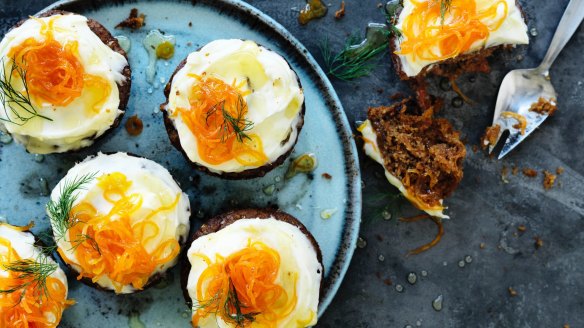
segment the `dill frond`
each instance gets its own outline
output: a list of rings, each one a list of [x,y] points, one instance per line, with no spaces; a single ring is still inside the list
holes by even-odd
[[[225,142],[231,133],[235,133],[236,138],[238,142],[243,142],[244,139],[252,140],[246,132],[252,129],[254,124],[253,122],[245,118],[244,114],[245,114],[247,108],[247,104],[241,95],[238,95],[236,107],[236,113],[233,115],[226,109],[224,100],[214,105],[207,111],[205,119],[207,124],[207,122],[210,116],[220,110],[224,120],[221,126],[221,141]]]
[[[452,0],[440,0],[440,9],[441,23],[443,26],[444,22],[446,13],[450,10],[452,4]]]
[[[11,63],[7,63],[11,67],[7,71],[7,65],[4,57],[0,61],[2,72],[0,75],[0,102],[2,103],[5,114],[5,118],[0,118],[0,121],[2,121],[22,126],[32,119],[37,117],[51,121],[53,120],[50,118],[39,114],[32,103],[28,90],[28,86],[26,78],[26,70],[22,67],[13,59],[11,59]],[[17,75],[24,88],[24,92],[21,92],[15,89],[13,85],[13,77]],[[15,117],[12,120],[10,113]]]
[[[46,283],[47,278],[57,270],[58,264],[49,262],[49,257],[42,253],[38,256],[37,260],[27,259],[15,261],[2,265],[4,270],[17,273],[17,279],[24,281],[22,284],[13,286],[4,290],[0,290],[0,293],[10,294],[21,290],[20,301],[23,299],[29,288],[38,288],[40,301],[49,297],[48,289]]]
[[[85,185],[92,181],[96,177],[97,173],[90,173],[74,179],[71,181],[65,181],[60,190],[60,198],[56,201],[51,200],[47,205],[47,210],[52,227],[55,241],[57,243],[61,240],[65,240],[68,230],[79,222],[75,217],[71,218],[70,213],[78,196],[77,191],[85,189]],[[99,247],[94,239],[90,236],[85,234],[76,236],[76,239],[68,241],[72,244],[71,250],[75,250],[81,244],[87,241],[91,244],[94,249],[100,253]]]

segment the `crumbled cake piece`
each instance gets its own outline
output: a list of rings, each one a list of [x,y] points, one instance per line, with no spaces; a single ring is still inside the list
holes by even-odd
[[[543,184],[545,189],[547,190],[551,189],[554,185],[555,181],[557,177],[556,175],[546,170],[543,171],[544,175],[544,179]]]
[[[524,175],[528,177],[533,178],[537,176],[537,171],[531,168],[524,168],[522,171]]]
[[[129,28],[133,30],[135,30],[139,29],[145,25],[145,16],[142,12],[140,15],[137,8],[132,8],[129,15],[126,19],[115,26],[115,28]]]
[[[485,149],[490,146],[494,146],[496,143],[501,129],[500,125],[496,125],[492,126],[488,126],[481,140],[481,145],[483,149]]]
[[[435,206],[440,205],[440,201],[452,193],[457,187],[463,176],[463,161],[466,155],[466,148],[460,140],[459,134],[446,119],[438,118],[433,118],[432,108],[425,110],[420,116],[408,112],[419,110],[408,98],[398,103],[387,107],[369,108],[368,116],[377,137],[378,146],[384,160],[386,170],[399,179],[412,194],[429,206]]]
[[[529,110],[529,111],[534,112],[541,114],[546,114],[550,116],[552,116],[555,112],[557,110],[557,106],[554,100],[548,101],[548,100],[541,97],[540,97],[537,102],[532,104]]]

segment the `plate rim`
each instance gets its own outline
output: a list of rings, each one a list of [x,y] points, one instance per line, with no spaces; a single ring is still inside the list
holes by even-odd
[[[336,295],[348,270],[357,245],[362,217],[362,186],[359,156],[356,144],[352,135],[352,130],[341,101],[327,76],[312,55],[300,41],[282,25],[274,19],[257,8],[242,0],[106,0],[59,0],[37,12],[35,16],[50,10],[57,10],[69,5],[81,5],[85,2],[93,4],[93,8],[88,8],[95,10],[102,6],[130,3],[151,2],[172,2],[189,3],[194,6],[200,3],[211,7],[228,6],[237,11],[242,15],[251,15],[274,32],[284,41],[288,42],[292,48],[296,49],[299,57],[303,59],[318,79],[313,80],[322,93],[329,97],[325,101],[336,126],[342,128],[337,131],[343,148],[343,156],[346,165],[345,172],[348,181],[346,187],[348,198],[345,213],[341,244],[334,257],[332,268],[329,273],[329,278],[332,282],[325,284],[319,305],[318,315],[320,319]]]

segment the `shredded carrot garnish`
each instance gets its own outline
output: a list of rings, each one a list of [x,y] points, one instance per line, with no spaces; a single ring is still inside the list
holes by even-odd
[[[41,287],[34,281],[32,276],[23,277],[21,272],[17,272],[6,270],[0,277],[0,289],[5,291],[18,286],[24,286],[30,284],[24,289],[15,291],[11,293],[0,292],[0,327],[23,328],[28,327],[49,328],[56,327],[59,323],[61,319],[63,310],[74,304],[74,300],[66,300],[67,287],[57,278],[50,276],[46,277],[46,289]],[[0,236],[0,270],[4,270],[5,266],[15,262],[23,260],[12,246],[11,241]],[[18,231],[22,231],[21,227],[12,227]]]
[[[154,272],[165,264],[175,259],[180,250],[180,246],[174,237],[164,240],[152,245],[153,241],[165,231],[165,227],[155,220],[161,213],[174,209],[177,205],[180,198],[180,193],[169,203],[149,212],[144,212],[142,195],[134,193],[127,193],[133,183],[124,174],[117,172],[98,177],[98,185],[103,191],[103,198],[113,206],[108,213],[99,213],[91,203],[81,202],[74,206],[70,214],[70,218],[78,222],[68,230],[69,239],[72,243],[78,245],[73,250],[77,263],[81,268],[78,278],[90,278],[94,283],[104,276],[108,277],[113,283],[116,292],[121,292],[124,286],[130,285],[139,290],[145,286]],[[59,252],[68,262],[72,262],[64,253],[60,247]],[[136,216],[143,217],[137,221]]]
[[[111,86],[104,78],[86,73],[79,57],[78,41],[72,41],[62,44],[55,40],[53,33],[55,17],[46,20],[35,18],[41,25],[41,35],[44,39],[29,38],[19,45],[11,49],[8,55],[14,59],[15,63],[26,71],[26,90],[36,103],[49,103],[55,106],[66,106],[82,95],[84,87],[96,94],[91,96],[96,99],[86,107],[93,110],[103,104],[111,92]]]
[[[197,254],[208,266],[202,273],[197,283],[197,300],[192,318],[192,323],[195,328],[201,319],[211,314],[215,314],[227,322],[231,322],[238,311],[242,318],[251,318],[250,320],[238,322],[238,326],[247,327],[252,321],[262,327],[275,327],[277,321],[289,315],[296,308],[297,298],[296,291],[297,273],[290,273],[279,278],[280,256],[277,251],[258,241],[252,242],[250,240],[247,247],[225,258],[217,253],[215,264],[204,254]],[[292,295],[289,295],[282,284],[288,280],[293,289]],[[278,284],[278,279],[283,281]],[[233,299],[238,300],[234,304]],[[237,294],[232,295],[233,291]]]
[[[492,31],[496,31],[502,25],[508,14],[508,6],[505,0],[492,0],[493,4],[485,10],[479,11],[475,0],[452,0],[451,5],[442,20],[440,0],[410,0],[414,7],[413,11],[403,20],[402,30],[403,40],[400,45],[400,49],[396,54],[405,55],[412,55],[414,59],[433,61],[440,61],[455,57],[469,51],[476,42],[485,42]]]
[[[188,75],[196,80],[189,97],[190,108],[178,108],[177,112],[181,115],[182,119],[196,138],[198,153],[202,160],[214,166],[234,159],[242,165],[251,166],[261,166],[268,162],[268,158],[263,151],[263,147],[260,137],[254,134],[247,134],[243,136],[235,131],[234,124],[242,131],[247,127],[244,118],[248,111],[248,106],[243,98],[251,91],[239,91],[246,85],[245,81],[228,84],[218,78],[205,75],[201,76],[190,74]],[[229,122],[225,114],[235,119]]]
[[[426,251],[434,247],[440,242],[442,237],[444,233],[444,230],[442,222],[440,218],[429,216],[431,215],[423,214],[412,217],[408,218],[401,218],[400,221],[403,222],[415,222],[420,221],[426,219],[430,219],[436,224],[438,228],[438,232],[435,238],[430,242],[426,244],[415,249],[409,251],[407,255],[416,255]]]
[[[506,111],[501,113],[501,117],[506,118],[512,118],[518,121],[518,125],[514,125],[513,127],[521,130],[521,135],[524,135],[526,131],[527,123],[526,117],[522,115],[514,112],[513,112]]]

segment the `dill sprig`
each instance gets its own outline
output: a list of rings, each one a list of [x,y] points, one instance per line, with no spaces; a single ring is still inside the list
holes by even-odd
[[[238,297],[237,292],[230,278],[229,279],[229,292],[226,300],[224,306],[224,310],[227,315],[229,319],[236,323],[237,327],[244,327],[246,322],[254,322],[255,318],[259,313],[251,313],[243,314],[241,310],[244,306],[240,302]],[[233,314],[232,310],[236,310]]]
[[[19,303],[21,302],[30,287],[39,289],[39,301],[49,297],[49,293],[46,284],[47,278],[57,270],[58,266],[56,263],[51,263],[48,256],[41,252],[36,260],[28,259],[14,261],[1,266],[7,271],[17,273],[17,279],[22,280],[23,284],[12,286],[8,289],[2,290],[0,288],[0,293],[9,294],[14,293],[18,291],[22,291],[20,296]]]
[[[452,0],[440,0],[440,9],[441,23],[443,26],[444,22],[446,13],[450,10],[452,2]]]
[[[252,140],[246,132],[252,129],[254,124],[253,122],[245,118],[245,113],[247,108],[247,104],[241,95],[238,95],[236,106],[235,105],[236,111],[233,116],[226,108],[224,100],[214,105],[207,111],[205,119],[207,124],[207,122],[210,116],[220,110],[223,117],[223,122],[221,125],[221,142],[225,142],[231,133],[235,133],[236,138],[238,142],[243,142],[244,139]]]
[[[218,293],[208,300],[202,301],[197,301],[193,304],[193,308],[200,309],[211,309],[206,313],[213,313],[216,317],[220,311],[222,311],[226,319],[236,324],[236,327],[245,327],[245,322],[253,322],[256,316],[260,314],[256,312],[244,314],[241,310],[246,307],[242,304],[241,304],[231,278],[229,278],[229,289],[222,307],[220,305],[223,296],[222,293]]]
[[[6,122],[22,126],[32,119],[37,117],[51,121],[53,120],[50,118],[39,114],[32,103],[28,91],[28,86],[26,76],[26,70],[22,67],[13,59],[11,59],[10,68],[8,71],[6,67],[5,57],[0,60],[2,72],[0,76],[0,101],[3,106],[6,118],[0,117],[0,121]],[[24,92],[21,92],[15,89],[13,85],[13,77],[17,75],[24,88]],[[16,118],[12,119],[9,112]]]
[[[363,47],[361,51],[356,51],[359,39],[353,35],[347,41],[339,53],[333,55],[328,39],[324,39],[321,49],[322,55],[324,59],[325,69],[327,74],[343,81],[348,81],[368,75],[377,66],[370,61],[381,53],[385,51],[387,47],[386,43],[378,45],[374,47]]]
[[[56,201],[51,200],[47,205],[47,209],[53,230],[55,242],[57,243],[61,240],[65,240],[68,230],[81,221],[74,217],[70,217],[70,213],[78,196],[77,191],[85,189],[85,185],[92,181],[96,177],[97,173],[90,173],[76,178],[71,181],[65,181],[63,185],[60,189],[60,198]],[[86,241],[99,253],[101,253],[96,241],[90,236],[86,234],[78,234],[74,240],[68,240],[72,245],[71,250],[74,250]],[[56,245],[45,248],[50,252],[56,250]]]

